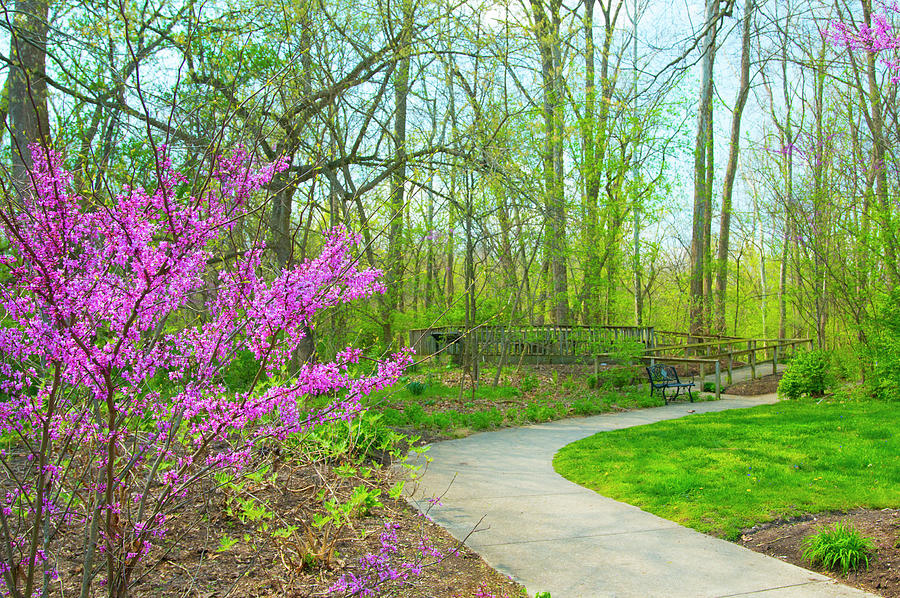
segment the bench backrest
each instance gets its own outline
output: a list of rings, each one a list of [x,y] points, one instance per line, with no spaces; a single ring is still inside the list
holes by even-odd
[[[646,368],[651,383],[658,384],[663,384],[669,382],[681,383],[674,366],[659,364],[655,364]]]

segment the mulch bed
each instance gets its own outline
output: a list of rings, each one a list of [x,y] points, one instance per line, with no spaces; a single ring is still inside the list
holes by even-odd
[[[356,476],[339,475],[331,466],[318,463],[305,465],[281,464],[276,478],[246,487],[245,491],[231,495],[221,488],[198,491],[188,497],[169,529],[170,545],[156,549],[145,563],[154,565],[131,590],[132,596],[152,598],[186,597],[203,598],[250,597],[338,597],[346,595],[328,591],[344,573],[361,573],[360,557],[379,552],[386,521],[396,525],[403,561],[426,563],[422,574],[411,578],[408,584],[391,586],[378,595],[417,598],[471,598],[477,596],[508,598],[521,596],[522,587],[486,565],[481,558],[402,500],[392,500],[386,494],[395,480],[386,467]],[[370,515],[353,517],[352,526],[340,532],[332,559],[304,563],[298,551],[304,540],[302,533],[279,539],[270,530],[297,526],[300,533],[316,513],[323,513],[321,491],[345,501],[358,484],[382,490],[381,507],[374,508]],[[60,574],[56,588],[66,595],[76,595],[81,576],[80,557],[83,529],[73,529],[55,553]],[[242,521],[234,506],[234,498],[251,496],[273,515],[265,521],[270,531],[261,530],[260,522]],[[423,540],[443,555],[442,559],[422,558],[417,548]],[[226,537],[237,541],[233,546],[221,551],[221,540]]]
[[[900,510],[892,509],[877,510],[860,509],[845,513],[822,514],[791,521],[765,524],[745,531],[739,543],[747,548],[832,577],[839,582],[875,593],[887,598],[900,598]],[[845,576],[829,572],[812,566],[802,558],[802,539],[826,525],[831,525],[839,521],[849,521],[864,535],[872,539],[877,547],[877,553],[868,570],[852,572]]]
[[[754,380],[748,380],[736,383],[724,389],[723,392],[728,394],[744,396],[754,396],[776,392],[778,384],[782,377],[783,373],[779,373],[763,376]]]

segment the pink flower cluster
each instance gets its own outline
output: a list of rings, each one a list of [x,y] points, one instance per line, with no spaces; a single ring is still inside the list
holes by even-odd
[[[420,537],[415,547],[416,557],[411,560],[406,560],[401,557],[402,542],[398,536],[399,524],[392,522],[386,522],[384,531],[380,534],[380,546],[377,552],[368,553],[359,559],[360,573],[347,572],[330,589],[330,593],[351,596],[374,596],[384,594],[389,589],[396,589],[409,582],[411,577],[421,575],[427,559],[433,564],[445,557],[425,536]]]
[[[893,30],[886,11],[898,12],[898,8],[895,3],[892,7],[884,6],[885,12],[871,15],[872,26],[863,24],[857,28],[849,24],[839,21],[833,21],[823,32],[824,37],[840,48],[847,48],[852,51],[867,52],[875,54],[900,49],[900,38]],[[900,82],[900,64],[896,59],[882,58],[881,62],[896,74],[890,79],[894,83]]]
[[[25,578],[48,578],[53,534],[33,532],[83,522],[88,549],[116,556],[102,559],[108,584],[127,584],[137,563],[165,533],[166,516],[189,487],[220,467],[239,469],[251,458],[254,446],[265,439],[280,439],[329,419],[356,414],[360,397],[396,381],[412,358],[406,352],[375,365],[372,374],[358,379],[349,374],[362,355],[349,347],[331,363],[305,364],[295,376],[283,375],[295,347],[313,325],[318,311],[384,291],[378,270],[359,268],[352,250],[359,238],[341,227],[326,234],[321,255],[271,277],[264,274],[264,247],[258,241],[216,273],[208,266],[216,248],[244,214],[250,198],[288,165],[284,160],[256,169],[243,149],[220,159],[204,192],[186,196],[187,179],[174,170],[163,149],[157,152],[155,189],[127,188],[106,203],[76,196],[59,154],[35,146],[31,192],[0,205],[0,227],[10,250],[0,261],[0,384],[0,433],[13,440],[25,464],[15,463],[16,455],[3,453],[5,498],[1,497],[0,570],[20,572],[3,576],[8,588],[41,587]],[[220,379],[224,369],[241,350],[251,350],[266,374],[284,382],[229,394]],[[331,408],[315,411],[304,404],[310,395],[335,397]]]

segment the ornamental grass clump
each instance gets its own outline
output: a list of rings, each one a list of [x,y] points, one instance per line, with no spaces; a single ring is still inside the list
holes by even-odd
[[[196,196],[162,150],[156,152],[153,188],[127,187],[113,198],[82,198],[72,191],[72,177],[54,151],[35,145],[30,188],[0,200],[0,234],[9,245],[0,266],[0,430],[6,449],[0,453],[0,593],[18,598],[47,595],[58,574],[55,563],[62,557],[62,536],[80,535],[79,576],[77,595],[126,597],[155,548],[178,541],[170,526],[192,488],[214,487],[217,472],[238,477],[265,443],[278,442],[325,422],[355,416],[362,396],[395,382],[411,359],[405,352],[373,366],[369,376],[351,376],[362,354],[352,347],[339,352],[332,363],[306,364],[291,374],[288,366],[294,352],[321,310],[385,290],[376,269],[359,269],[351,248],[359,239],[341,228],[326,234],[320,256],[277,272],[265,267],[263,243],[238,230],[252,193],[260,191],[287,162],[256,168],[242,149],[216,161],[205,185]],[[229,389],[223,375],[235,357],[249,352],[259,368],[248,384]],[[229,256],[221,249],[240,238],[241,250]]]
[[[855,571],[864,566],[868,570],[870,556],[874,556],[875,546],[871,539],[862,535],[850,522],[839,522],[832,527],[827,527],[804,539],[802,543],[803,557],[814,565],[821,565],[826,569],[846,575],[850,571]]]

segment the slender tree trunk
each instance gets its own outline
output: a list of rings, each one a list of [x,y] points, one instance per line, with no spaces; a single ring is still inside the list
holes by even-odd
[[[536,37],[541,56],[541,68],[544,100],[543,104],[545,136],[542,161],[543,165],[545,201],[545,245],[549,262],[552,320],[558,324],[567,324],[569,320],[568,284],[567,277],[567,241],[566,237],[567,215],[565,200],[564,146],[565,136],[564,100],[565,92],[562,76],[562,58],[560,32],[561,0],[549,0],[549,6],[545,7],[541,0],[531,0]]]
[[[391,178],[389,203],[390,221],[388,228],[388,247],[385,280],[386,291],[382,300],[382,341],[385,347],[390,346],[393,341],[393,322],[402,300],[403,256],[402,252],[406,177],[406,133],[410,67],[410,36],[413,24],[413,11],[411,0],[405,0],[403,4],[403,15],[402,30],[396,42],[398,46],[395,51],[397,65],[394,75],[394,100],[395,108],[393,134],[394,160],[399,164]]]
[[[754,0],[746,0],[744,11],[740,84],[732,116],[730,148],[723,185],[722,202],[717,258],[716,301],[716,330],[721,334],[725,334],[725,308],[730,228],[732,205],[732,192],[738,163],[740,148],[740,137],[742,114],[749,94],[750,84],[749,68],[750,58],[750,34],[754,8]]]
[[[28,145],[39,142],[47,146],[50,140],[50,131],[48,115],[48,95],[45,66],[49,11],[49,0],[16,0],[14,26],[11,36],[10,49],[11,64],[7,82],[9,127],[11,131],[13,178],[18,186],[26,184],[33,163]]]
[[[715,39],[715,26],[714,21],[718,18],[719,0],[706,0],[706,21],[707,31],[703,47],[702,80],[698,113],[698,122],[694,153],[694,199],[691,252],[690,301],[690,330],[692,334],[702,334],[705,328],[704,315],[705,296],[704,279],[706,270],[707,238],[706,232],[709,228],[707,206],[710,200],[708,196],[708,171],[711,167],[707,162],[709,129],[711,121],[711,111],[713,92],[713,74]]]
[[[890,202],[888,186],[886,157],[887,153],[887,143],[884,132],[884,121],[881,91],[876,66],[877,58],[874,52],[866,52],[866,66],[870,107],[871,111],[870,128],[873,146],[875,181],[875,190],[882,233],[882,242],[889,285],[894,288],[900,281],[897,259],[897,235],[894,227],[893,209]],[[872,17],[871,0],[861,0],[865,25],[872,30]]]

